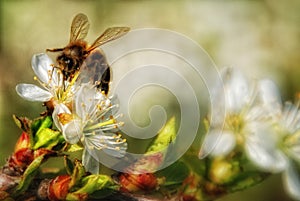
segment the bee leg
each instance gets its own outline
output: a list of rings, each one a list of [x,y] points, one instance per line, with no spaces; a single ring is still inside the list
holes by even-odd
[[[54,48],[52,49],[46,49],[47,52],[57,52],[62,51],[65,49],[63,48]]]

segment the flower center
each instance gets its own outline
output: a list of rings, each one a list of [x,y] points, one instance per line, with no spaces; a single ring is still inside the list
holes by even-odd
[[[242,144],[244,140],[244,138],[242,134],[242,130],[244,129],[245,123],[244,118],[239,114],[231,114],[227,116],[225,120],[225,129],[231,130],[236,135],[236,139],[238,144]]]

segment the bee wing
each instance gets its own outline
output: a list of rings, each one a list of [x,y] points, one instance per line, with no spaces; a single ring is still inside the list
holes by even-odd
[[[81,40],[85,38],[88,32],[89,28],[89,24],[87,16],[81,13],[80,13],[76,15],[73,20],[71,26],[70,38],[70,42],[76,41],[77,40]]]
[[[128,27],[113,27],[106,29],[103,34],[98,37],[88,50],[91,51],[100,46],[108,42],[116,39],[122,36],[128,32],[129,32],[130,28]]]
[[[111,74],[110,68],[107,62],[103,52],[100,52],[100,50],[95,50],[87,57],[80,68],[79,76],[77,82],[79,84],[84,83],[88,83],[95,84],[100,90],[105,92],[105,94],[107,94],[109,89],[109,85]]]

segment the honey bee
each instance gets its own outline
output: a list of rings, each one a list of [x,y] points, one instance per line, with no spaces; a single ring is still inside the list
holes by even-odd
[[[92,45],[88,45],[88,43],[84,40],[88,32],[90,24],[86,15],[79,13],[74,18],[71,25],[70,39],[69,43],[66,47],[62,48],[58,48],[48,49],[45,51],[54,52],[61,52],[61,54],[57,56],[58,67],[61,71],[63,75],[64,80],[71,81],[73,78],[76,72],[80,71],[79,75],[82,82],[93,81],[96,85],[102,91],[107,94],[109,90],[109,84],[111,77],[111,71],[104,54],[98,47],[108,42],[116,39],[122,36],[127,33],[131,29],[128,27],[112,27],[107,29],[96,39]]]

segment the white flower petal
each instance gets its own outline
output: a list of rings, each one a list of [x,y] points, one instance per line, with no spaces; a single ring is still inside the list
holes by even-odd
[[[288,148],[290,156],[290,157],[299,162],[300,162],[300,142],[298,141],[296,142],[298,143]]]
[[[53,80],[55,84],[56,82],[57,84],[56,76],[53,76],[53,78],[51,73],[55,73],[53,72],[57,70],[51,66],[54,64],[50,58],[47,54],[41,53],[42,54],[37,54],[32,57],[32,68],[39,79],[41,81],[44,83],[49,84],[50,80]],[[50,79],[51,77],[52,79]]]
[[[247,138],[245,145],[245,150],[248,157],[254,164],[260,168],[265,171],[274,173],[282,171],[286,166],[287,164],[287,160],[284,154],[280,151],[276,149],[272,149],[269,147],[263,146],[266,144],[264,143],[260,143],[264,140],[262,139]]]
[[[267,105],[271,105],[274,107],[279,107],[280,110],[281,108],[281,97],[278,89],[276,85],[273,81],[266,79],[262,79],[264,80],[260,80],[257,87],[258,88],[259,96],[260,99],[262,103]]]
[[[93,174],[99,174],[99,166],[100,166],[98,161],[90,155],[90,153],[85,149],[84,149],[82,157],[82,162],[86,170],[87,171]]]
[[[258,101],[260,108],[265,112],[264,116],[268,116],[273,118],[276,121],[281,113],[282,105],[280,94],[277,87],[274,82],[270,80],[265,79],[260,81],[259,82],[257,87],[258,91]]]
[[[83,134],[83,132],[81,128],[81,121],[77,119],[75,119],[62,126],[62,133],[66,141],[71,144],[74,144],[78,142]]]
[[[293,104],[290,102],[286,102],[284,105],[282,116],[282,120],[281,124],[289,131],[292,133],[293,133],[300,129],[300,111],[298,107],[299,107],[297,104],[297,106]]]
[[[300,200],[300,176],[297,171],[293,164],[291,163],[290,163],[288,168],[283,174],[283,178],[284,186],[289,194],[296,200]]]
[[[203,158],[208,155],[217,156],[225,155],[229,153],[235,146],[236,145],[236,141],[235,137],[233,133],[229,131],[215,130],[211,130],[206,136],[200,152],[199,155],[200,158]]]
[[[62,123],[59,121],[58,114],[64,113],[71,114],[71,112],[68,107],[64,104],[60,103],[62,104],[59,104],[54,107],[54,112],[53,110],[52,117],[55,125],[60,131],[64,130],[62,128]]]
[[[272,151],[264,149],[261,147],[253,145],[254,144],[251,145],[247,143],[245,146],[246,152],[249,158],[252,162],[254,164],[264,171],[275,173],[281,172],[285,167],[286,165],[286,160],[285,155],[281,152],[277,150]]]
[[[25,99],[29,101],[35,101],[44,102],[48,101],[53,97],[51,93],[35,85],[31,84],[19,84],[16,86],[16,90],[18,94],[18,95]]]
[[[75,97],[74,106],[76,114],[85,121],[87,114],[91,114],[97,107],[97,103],[98,103],[97,99],[95,99],[97,92],[94,86],[90,84],[82,84],[79,89],[76,93]]]
[[[226,95],[226,105],[228,110],[236,112],[240,111],[245,105],[248,100],[249,92],[249,86],[248,82],[245,77],[239,70],[231,68],[233,69],[229,69],[224,73],[222,79],[223,77],[225,87]]]

